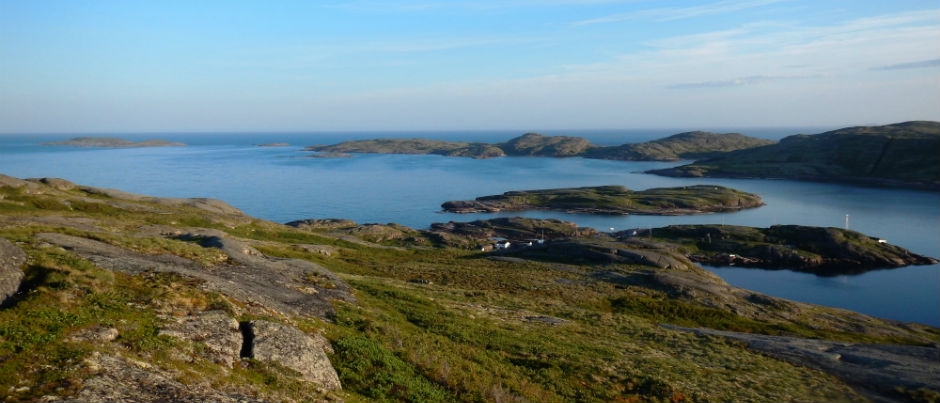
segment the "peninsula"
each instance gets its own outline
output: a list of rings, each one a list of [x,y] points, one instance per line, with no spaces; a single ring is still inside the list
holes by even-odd
[[[608,186],[512,191],[497,195],[479,197],[474,200],[458,201],[448,201],[442,204],[443,210],[456,213],[468,213],[533,210],[548,210],[577,213],[623,215],[630,214],[655,215],[685,215],[732,211],[759,207],[764,204],[758,195],[714,185],[697,185],[671,188],[657,188],[640,191],[634,191],[622,186]]]
[[[673,168],[647,171],[657,175],[688,177],[723,177],[778,178],[817,181],[852,183],[867,185],[903,187],[940,190],[940,122],[915,121],[881,126],[862,126],[845,128],[813,135],[797,135],[786,137],[776,144],[733,152],[699,160],[694,163]]]
[[[107,148],[123,148],[146,147],[186,146],[186,144],[179,142],[172,142],[158,139],[138,141],[131,141],[119,138],[101,137],[77,137],[63,141],[41,143],[42,145],[55,146],[90,147]]]
[[[765,228],[718,225],[678,225],[655,229],[655,238],[683,246],[691,251],[689,256],[694,261],[710,265],[770,268],[808,272],[823,276],[857,274],[876,269],[893,268],[914,265],[928,265],[938,263],[936,259],[918,255],[880,239],[849,230],[829,227],[812,227],[793,225],[777,225]],[[621,232],[619,236],[630,236]]]

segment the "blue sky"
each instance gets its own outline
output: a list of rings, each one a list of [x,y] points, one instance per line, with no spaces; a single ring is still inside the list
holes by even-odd
[[[722,128],[751,127],[843,126],[940,119],[940,4],[936,1],[796,0],[686,1],[603,0],[355,1],[0,1],[0,133],[66,132],[83,133],[138,132],[395,130]]]

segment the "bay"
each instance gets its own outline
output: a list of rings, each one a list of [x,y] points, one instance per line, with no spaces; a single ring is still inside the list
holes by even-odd
[[[682,224],[720,224],[764,227],[777,224],[847,227],[929,256],[940,257],[940,194],[933,192],[779,180],[667,178],[640,173],[645,170],[672,166],[677,163],[608,161],[577,158],[504,158],[481,160],[424,155],[356,155],[351,158],[311,158],[302,146],[376,137],[418,137],[468,141],[501,142],[521,134],[510,131],[413,133],[405,132],[189,134],[122,135],[118,137],[134,140],[157,138],[188,143],[186,147],[106,149],[40,146],[39,142],[68,139],[69,135],[0,135],[0,173],[16,177],[57,177],[81,184],[165,197],[209,197],[223,200],[251,215],[278,222],[309,218],[348,218],[360,223],[396,223],[422,229],[434,222],[465,221],[511,215],[563,219],[603,231]],[[601,216],[540,212],[465,215],[440,212],[440,204],[446,200],[466,199],[513,190],[618,184],[635,190],[705,183],[720,185],[760,194],[767,206],[736,213],[673,217],[641,216]],[[845,308],[890,319],[940,325],[940,265],[874,271],[860,275],[825,278],[803,273],[735,268],[708,268],[732,284],[783,298]],[[586,137],[598,145],[646,141],[676,132],[678,131],[599,131],[558,133]],[[776,139],[785,134],[816,132],[811,130],[782,129],[762,131],[760,137]],[[287,141],[288,147],[259,147],[257,144]]]

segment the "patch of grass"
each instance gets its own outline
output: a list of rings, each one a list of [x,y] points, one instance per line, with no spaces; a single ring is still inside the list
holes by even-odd
[[[345,387],[368,397],[376,402],[451,402],[455,399],[443,388],[420,375],[415,367],[400,358],[380,344],[367,338],[351,336],[338,340],[335,344],[337,362],[336,369]]]

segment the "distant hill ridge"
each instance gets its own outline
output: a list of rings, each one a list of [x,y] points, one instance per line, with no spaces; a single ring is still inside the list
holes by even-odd
[[[140,141],[136,142],[118,138],[104,137],[76,137],[65,141],[47,142],[42,143],[42,145],[59,146],[90,147],[115,148],[146,147],[186,146],[184,143],[156,139]]]
[[[913,121],[880,126],[865,126],[849,127],[813,135],[800,134],[784,138],[779,143],[722,154],[678,167],[648,172],[668,176],[701,177],[744,177],[777,178],[854,183],[869,185],[906,187],[940,190],[940,122],[924,121]]]
[[[761,146],[775,143],[770,140],[755,138],[736,133],[714,133],[697,131],[677,134],[663,139],[642,143],[613,146],[596,146],[585,138],[568,136],[549,136],[536,133],[527,133],[502,143],[493,144],[478,142],[472,143],[425,139],[378,139],[349,141],[331,145],[309,146],[306,151],[332,153],[382,153],[405,154],[429,154],[483,158],[511,156],[562,157],[577,157],[618,160],[671,161],[694,158],[725,152]]]

